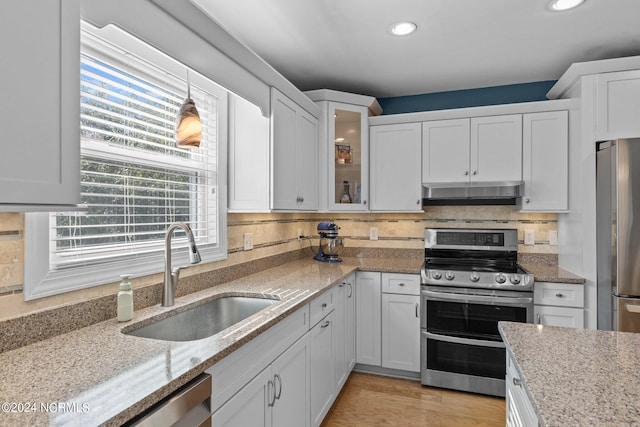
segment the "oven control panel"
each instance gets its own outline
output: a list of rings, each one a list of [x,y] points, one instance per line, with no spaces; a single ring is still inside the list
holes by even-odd
[[[423,268],[421,272],[421,283],[424,285],[468,287],[471,288],[500,289],[526,291],[532,290],[534,280],[532,274],[520,273],[506,273],[484,272],[472,271],[472,272],[448,270],[428,269]]]

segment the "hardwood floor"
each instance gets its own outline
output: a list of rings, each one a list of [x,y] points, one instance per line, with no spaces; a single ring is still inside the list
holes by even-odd
[[[353,372],[320,427],[366,427],[387,426],[402,427],[435,426],[505,426],[505,400],[501,398],[421,386],[420,381],[414,381]]]

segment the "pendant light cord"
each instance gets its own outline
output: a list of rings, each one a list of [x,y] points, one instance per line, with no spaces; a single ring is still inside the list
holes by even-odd
[[[187,88],[188,92],[187,95],[187,99],[191,99],[190,94],[190,83],[189,74],[189,70],[187,67]]]

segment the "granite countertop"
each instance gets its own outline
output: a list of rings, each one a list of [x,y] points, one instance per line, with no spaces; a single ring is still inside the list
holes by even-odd
[[[131,322],[120,323],[112,319],[0,354],[0,397],[12,405],[3,404],[0,414],[0,426],[44,425],[63,426],[121,425],[191,380],[224,357],[301,307],[319,294],[355,271],[360,270],[418,274],[422,260],[344,258],[342,263],[329,264],[310,260],[298,260],[176,299],[175,307],[163,308],[158,305],[136,311]],[[279,302],[214,336],[197,341],[181,342],[160,341],[121,334],[123,328],[131,329],[131,325],[150,323],[151,319],[178,310],[184,309],[196,302],[231,294],[277,298]]]
[[[525,388],[537,414],[540,426],[610,426],[637,425],[640,421],[640,369],[637,364],[640,351],[640,334],[595,330],[566,328],[507,322],[499,322],[499,330],[507,347],[513,354]]]
[[[570,272],[558,266],[559,265],[534,263],[520,262],[520,264],[525,270],[534,275],[535,282],[549,282],[573,284],[579,284],[581,285],[585,283],[585,279]]]

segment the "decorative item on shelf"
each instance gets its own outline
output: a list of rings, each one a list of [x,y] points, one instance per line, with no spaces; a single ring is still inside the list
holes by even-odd
[[[117,295],[117,318],[118,322],[130,321],[133,317],[133,296],[132,285],[129,280],[130,275],[126,274],[121,275],[121,282],[119,286],[119,291]]]
[[[335,154],[337,164],[352,164],[351,146],[343,144],[336,144],[336,156]]]
[[[202,133],[202,126],[199,114],[193,101],[190,96],[190,90],[189,73],[187,69],[187,96],[179,111],[176,124],[176,146],[182,148],[198,148],[200,145]]]
[[[348,181],[344,179],[343,184],[343,192],[340,198],[340,203],[352,203],[352,199],[350,193],[350,185]]]

